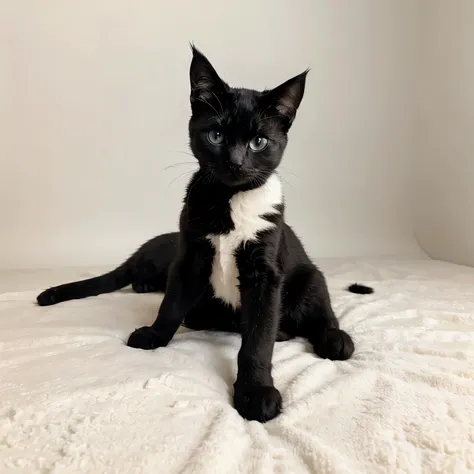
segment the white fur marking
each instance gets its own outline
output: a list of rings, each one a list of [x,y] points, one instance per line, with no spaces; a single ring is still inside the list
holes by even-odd
[[[282,188],[281,183],[277,175],[273,174],[264,185],[258,188],[237,193],[230,200],[230,210],[235,229],[225,235],[213,234],[208,236],[215,249],[215,254],[212,267],[212,272],[210,280],[213,288],[215,297],[219,298],[236,309],[240,306],[240,292],[238,286],[239,271],[236,263],[235,252],[240,245],[248,241],[255,241],[259,232],[271,228],[276,225],[260,217],[266,214],[278,214],[274,206],[282,203]]]

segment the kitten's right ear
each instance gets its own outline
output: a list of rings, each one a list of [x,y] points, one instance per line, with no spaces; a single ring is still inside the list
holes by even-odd
[[[203,102],[207,102],[213,98],[217,94],[225,92],[227,86],[225,83],[219,76],[210,62],[192,43],[191,46],[193,57],[190,68],[190,74],[191,92],[190,99],[192,103],[198,100]]]

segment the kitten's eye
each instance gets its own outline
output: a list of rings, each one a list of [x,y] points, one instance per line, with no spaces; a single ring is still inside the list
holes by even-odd
[[[222,143],[224,139],[224,136],[220,131],[216,130],[212,130],[208,132],[207,137],[209,142],[214,145],[218,145]]]
[[[249,145],[252,151],[257,152],[264,150],[267,146],[268,142],[267,138],[258,136],[254,138],[249,142]]]

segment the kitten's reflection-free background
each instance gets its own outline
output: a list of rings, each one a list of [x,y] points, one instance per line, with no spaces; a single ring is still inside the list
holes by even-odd
[[[416,153],[414,102],[419,12],[416,2],[358,2],[246,0],[231,3],[211,0],[173,2],[116,0],[93,2],[6,2],[2,5],[0,55],[6,61],[0,89],[0,157],[0,214],[2,218],[0,265],[5,268],[116,264],[151,236],[176,229],[185,184],[196,165],[188,150],[187,123],[190,115],[188,74],[191,40],[204,52],[229,84],[255,88],[272,87],[310,67],[305,96],[289,138],[289,144],[280,171],[284,180],[288,223],[295,227],[313,257],[411,253],[418,250],[409,222],[410,172]]]

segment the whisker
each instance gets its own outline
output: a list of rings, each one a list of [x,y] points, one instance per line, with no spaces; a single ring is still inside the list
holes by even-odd
[[[187,171],[181,174],[172,180],[168,186],[167,186],[166,190],[168,190],[171,185],[176,181],[182,177],[189,174],[193,172],[193,170],[189,171]]]
[[[280,179],[282,179],[289,187],[293,188],[293,186],[284,178],[280,175],[279,174]]]
[[[271,105],[268,105],[265,109],[260,112],[259,111],[259,115],[260,117],[264,115],[266,111],[267,112],[272,106],[273,108],[273,104],[269,104]]]
[[[198,101],[202,102],[210,107],[216,114],[216,115],[220,117],[220,113],[208,102],[204,99],[200,98],[197,98]]]
[[[268,120],[274,118],[280,118],[280,116],[278,115],[273,115],[275,116],[270,116],[261,118],[257,123],[258,124],[266,120]]]
[[[300,179],[302,178],[293,172],[287,167],[283,165],[280,165],[280,168],[286,172],[290,173],[291,174],[297,178]]]
[[[264,178],[258,175],[256,177],[252,179],[251,184],[256,185],[258,187],[262,186],[265,182]]]
[[[175,153],[178,153],[187,155],[192,157],[195,158],[193,154],[192,153],[180,150],[174,150]]]
[[[221,111],[222,114],[224,111],[222,104],[216,94],[212,91],[210,91],[216,99],[218,101]]]
[[[177,166],[188,165],[195,165],[198,163],[194,162],[179,162],[171,165],[165,166],[167,167],[162,168],[162,170],[167,170],[173,168]]]
[[[273,104],[271,104],[268,106],[263,110],[259,111],[258,116],[259,120],[260,119],[264,118],[264,114],[270,109],[273,107]]]

